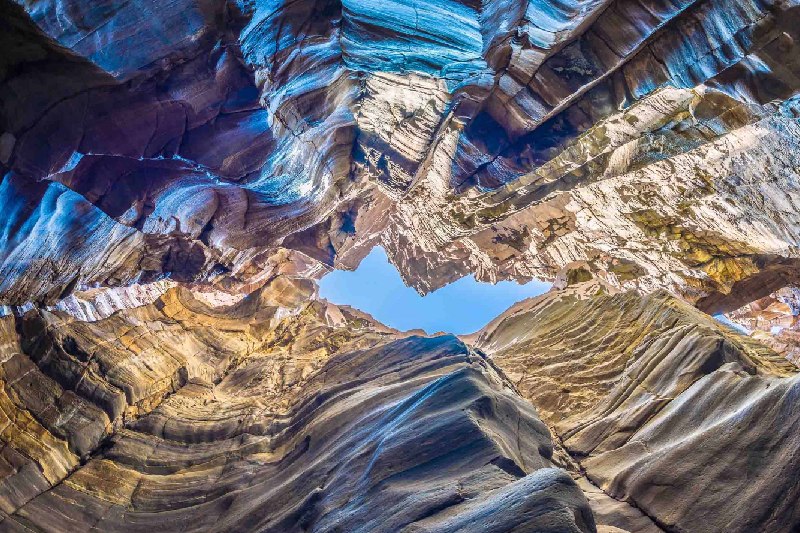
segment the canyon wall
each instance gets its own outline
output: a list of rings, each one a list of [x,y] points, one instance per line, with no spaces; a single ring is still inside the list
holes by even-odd
[[[2,469],[0,473],[0,528],[4,531],[289,531],[497,531],[524,530],[589,532],[597,530],[588,502],[571,475],[557,466],[550,434],[533,407],[519,395],[492,362],[451,335],[429,338],[411,336],[386,328],[360,312],[311,299],[310,283],[279,279],[233,307],[211,309],[181,288],[171,289],[153,303],[88,324],[57,312],[36,311],[2,319]]]
[[[552,279],[575,263],[615,286],[646,292],[665,289],[710,311],[728,311],[797,281],[797,54],[800,8],[794,0],[661,2],[645,0],[489,2],[478,4],[453,0],[429,3],[301,0],[292,2],[175,1],[159,7],[144,1],[102,3],[3,1],[0,131],[0,205],[4,205],[0,292],[4,304],[52,304],[77,289],[154,282],[164,277],[246,294],[278,273],[317,277],[329,267],[354,268],[374,244],[382,244],[408,283],[424,293],[471,273],[486,281]]]
[[[473,531],[600,532],[796,531],[798,418],[796,286],[800,281],[800,49],[800,0],[168,0],[0,0],[0,531]],[[376,244],[382,246],[406,283],[423,295],[469,274],[484,282],[552,280],[554,291],[516,305],[472,336],[420,336],[386,327],[360,311],[319,299],[315,281],[333,268],[354,269]],[[721,325],[707,314],[725,313],[750,336]]]
[[[731,330],[662,291],[643,297],[630,293],[609,295],[589,281],[591,291],[579,285],[518,303],[476,335],[474,344],[487,352],[526,398],[530,399],[590,481],[609,496],[633,504],[665,531],[715,532],[720,531],[791,531],[799,520],[793,501],[797,496],[798,447],[800,378],[794,365],[764,345]]]
[[[315,299],[313,281],[281,277],[234,305],[211,307],[182,286],[171,288],[152,303],[88,322],[57,311],[35,310],[2,318],[2,468],[0,480],[0,531],[133,531],[158,529],[162,531],[631,531],[791,531],[800,521],[795,511],[798,446],[798,369],[772,349],[732,330],[663,291],[642,297],[634,293],[609,294],[590,281],[518,303],[478,333],[460,340],[450,334],[428,337],[398,332],[353,309]]]

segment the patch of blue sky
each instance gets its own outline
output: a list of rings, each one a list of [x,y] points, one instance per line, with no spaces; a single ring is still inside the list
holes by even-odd
[[[739,324],[732,321],[727,317],[723,314],[717,314],[713,316],[717,321],[739,333],[746,335],[750,335],[751,331],[742,325]]]
[[[376,246],[355,271],[335,271],[325,276],[320,283],[320,296],[334,303],[351,306],[366,312],[382,323],[400,330],[422,329],[431,334],[442,331],[457,334],[467,334],[477,331],[513,304],[521,300],[542,294],[551,288],[551,284],[535,281],[526,284],[504,281],[494,285],[476,281],[472,276],[463,278],[425,296],[421,296],[413,289],[405,285],[396,269],[389,262],[385,252],[382,248]]]

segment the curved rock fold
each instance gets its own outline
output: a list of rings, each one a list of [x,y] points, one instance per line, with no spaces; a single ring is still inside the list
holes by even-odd
[[[0,531],[172,531],[641,532],[794,531],[798,529],[797,286],[800,282],[800,52],[800,0],[166,0],[0,0]],[[415,335],[382,325],[364,312],[319,299],[315,282],[333,268],[354,269],[379,244],[407,284],[424,295],[469,274],[483,282],[548,280],[555,288],[544,296],[518,303],[472,336]],[[707,315],[721,313],[747,334],[734,331]]]

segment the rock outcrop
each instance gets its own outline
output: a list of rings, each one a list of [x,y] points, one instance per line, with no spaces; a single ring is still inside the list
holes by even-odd
[[[592,280],[518,303],[464,343],[451,335],[421,337],[387,328],[361,312],[316,299],[313,281],[278,277],[240,302],[214,308],[183,286],[171,287],[153,302],[90,322],[43,308],[2,318],[3,466],[0,482],[0,531],[162,530],[167,531],[339,531],[517,531],[792,531],[800,522],[794,510],[798,427],[798,369],[779,354],[661,291],[645,297],[632,293],[609,294]]]
[[[726,315],[726,319],[739,326],[746,333],[764,343],[785,356],[796,365],[800,367],[800,306],[800,291],[796,288],[783,288],[765,297],[750,303]]]
[[[599,1],[438,2],[303,0],[283,3],[178,0],[163,6],[137,0],[92,6],[75,2],[3,0],[3,56],[0,68],[0,144],[2,225],[0,295],[3,304],[53,303],[76,289],[154,282],[166,275],[177,282],[202,282],[230,292],[248,293],[278,273],[301,272],[314,277],[331,266],[353,268],[375,243],[382,244],[409,284],[424,293],[472,272],[483,280],[555,278],[563,267],[580,260],[611,285],[647,292],[663,288],[713,312],[729,311],[797,281],[797,116],[795,94],[800,86],[797,48],[800,6],[792,0]]]
[[[450,335],[428,338],[405,335],[380,325],[361,312],[311,299],[312,284],[279,278],[258,293],[231,307],[211,309],[180,287],[171,289],[153,303],[94,322],[78,321],[59,312],[32,311],[22,317],[3,317],[2,363],[3,467],[0,471],[0,528],[4,531],[141,531],[157,529],[161,531],[474,531],[596,531],[588,501],[571,477],[556,465],[549,430],[489,360]]]
[[[640,532],[793,531],[799,528],[797,367],[800,339],[794,305],[800,272],[800,0],[168,0],[0,0],[0,531],[567,531]],[[408,284],[424,294],[471,273],[481,281],[551,279],[556,291],[517,305],[470,338],[416,336],[383,326],[362,312],[319,300],[314,280],[333,268],[355,268],[374,245],[381,245]],[[755,333],[747,338],[705,315],[723,313]]]
[[[591,482],[615,499],[631,503],[666,531],[792,531],[800,522],[793,503],[798,496],[794,473],[798,468],[798,450],[800,374],[785,358],[746,336],[740,335],[663,292],[644,297],[631,293],[608,295],[602,292],[588,296],[577,287],[518,303],[479,333],[473,342],[487,353],[531,401]]]

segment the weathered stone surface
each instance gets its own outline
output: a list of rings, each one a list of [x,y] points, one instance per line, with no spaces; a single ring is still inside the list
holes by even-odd
[[[150,305],[122,311],[95,322],[80,322],[58,312],[32,311],[21,318],[3,317],[4,412],[10,417],[3,432],[6,467],[1,471],[3,531],[81,531],[97,528],[109,531],[245,531],[468,531],[596,531],[587,500],[571,477],[554,463],[550,433],[534,411],[484,356],[449,335],[430,338],[405,335],[375,323],[368,315],[313,299],[313,283],[279,277],[259,292],[230,307],[209,308],[183,288],[171,288]]]
[[[775,352],[729,329],[678,300],[659,292],[643,298],[633,293],[578,295],[578,287],[518,303],[479,333],[474,343],[488,352],[524,395],[537,405],[544,420],[548,422],[591,481],[613,498],[632,503],[667,531],[789,531],[797,527],[799,519],[794,509],[797,487],[792,472],[797,472],[797,392],[800,382],[795,367]]]
[[[29,300],[51,304],[72,289],[155,281],[165,274],[178,281],[210,283],[229,291],[246,293],[283,270],[354,266],[371,246],[381,242],[408,282],[424,293],[471,272],[483,280],[553,278],[565,265],[583,260],[613,285],[645,292],[664,288],[710,311],[728,311],[798,280],[796,167],[799,7],[794,1],[704,0],[661,3],[644,0],[488,2],[480,4],[451,0],[430,3],[305,0],[286,2],[237,2],[178,0],[158,4],[110,1],[87,7],[74,2],[3,1],[4,55],[0,78],[3,209],[15,215],[2,234],[1,303],[20,305]],[[38,248],[30,242],[60,242],[58,247]],[[93,227],[103,227],[101,243],[93,240]]]
[[[785,287],[765,297],[750,303],[726,315],[727,319],[738,325],[747,333],[785,356],[796,365],[800,367],[800,321],[798,317],[800,313],[800,290],[792,287]]]
[[[540,0],[512,1],[224,0],[0,0],[0,363],[0,530],[523,531],[705,531],[790,531],[798,527],[796,368],[795,312],[773,295],[800,283],[800,123],[800,3],[796,0]],[[482,281],[552,279],[560,292],[517,305],[471,339],[477,350],[450,336],[416,337],[389,329],[357,311],[316,300],[313,280],[332,267],[353,268],[379,243],[409,284],[424,293],[471,273]],[[734,311],[733,318],[761,332],[748,339],[729,331],[702,314]],[[776,321],[787,324],[778,336],[766,336]]]

